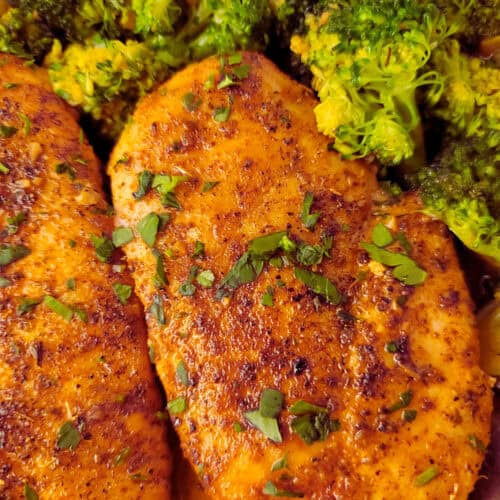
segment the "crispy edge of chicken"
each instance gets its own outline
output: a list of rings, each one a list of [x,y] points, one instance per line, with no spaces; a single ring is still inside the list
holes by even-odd
[[[411,196],[396,202],[378,188],[373,164],[343,160],[328,148],[328,140],[317,132],[312,111],[316,101],[310,91],[291,80],[261,55],[244,53],[242,66],[213,58],[186,68],[141,102],[113,152],[109,165],[117,224],[136,228],[140,221],[167,213],[171,220],[155,234],[153,249],[138,234],[125,250],[139,296],[147,311],[149,335],[155,349],[157,370],[175,412],[171,417],[185,453],[212,498],[268,498],[269,491],[294,493],[316,499],[345,498],[466,498],[477,479],[489,433],[492,404],[491,379],[478,368],[479,346],[472,305],[450,235],[443,224],[421,213],[418,199]],[[295,278],[292,265],[278,269],[266,264],[258,278],[237,288],[231,297],[216,301],[216,290],[255,237],[285,230],[297,242],[319,245],[323,234],[334,238],[331,256],[309,269],[329,278],[345,297],[339,306],[330,305]],[[385,266],[371,259],[359,244],[371,241],[373,228],[380,223],[402,236],[387,248],[398,253],[411,244],[411,257],[428,275],[421,286],[406,286]],[[290,406],[301,399],[319,406],[340,422],[340,429],[308,446],[294,430]],[[258,409],[264,389],[278,389],[286,400],[277,418],[283,443],[273,442],[245,419],[245,413]],[[145,170],[156,175],[188,176],[173,190],[182,210],[174,210],[154,185],[167,185],[163,176],[141,197],[138,179]],[[312,232],[305,228],[300,216],[306,192],[314,195],[310,213],[321,214]],[[214,272],[215,285],[205,288],[195,280],[201,270]],[[238,80],[233,68],[249,65],[249,75],[227,86],[227,76]],[[167,284],[158,286],[158,265],[166,270]],[[197,240],[204,244],[204,254],[195,258]],[[278,471],[275,464],[285,456],[287,466]],[[261,303],[272,289],[272,306]],[[218,183],[206,191],[206,182]]]
[[[2,166],[0,190],[0,246],[2,287],[0,291],[0,497],[9,499],[28,498],[33,491],[41,499],[78,498],[169,499],[171,456],[167,446],[164,424],[154,415],[163,405],[148,358],[146,330],[139,301],[134,295],[127,297],[133,284],[125,269],[122,255],[115,252],[107,262],[100,261],[90,235],[111,237],[113,219],[105,202],[99,164],[77,123],[74,112],[52,93],[44,72],[30,68],[21,60],[3,54],[0,58],[0,161]],[[126,285],[121,290],[123,305],[112,288],[116,284]],[[23,258],[7,263],[13,255],[27,254]]]

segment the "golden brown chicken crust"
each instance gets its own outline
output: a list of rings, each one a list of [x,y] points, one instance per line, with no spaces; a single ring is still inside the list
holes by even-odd
[[[312,112],[315,102],[311,92],[282,74],[261,55],[245,54],[243,63],[251,66],[250,75],[237,85],[217,89],[222,77],[219,59],[211,59],[187,68],[141,102],[115,150],[109,166],[118,225],[133,227],[147,214],[169,212],[172,218],[156,239],[156,248],[164,254],[168,286],[155,289],[156,259],[139,235],[125,249],[139,296],[148,310],[149,335],[155,349],[157,369],[170,400],[185,396],[188,410],[171,416],[184,450],[212,498],[270,498],[262,491],[269,480],[279,489],[318,499],[466,498],[477,477],[484,453],[469,442],[488,442],[492,397],[490,380],[478,367],[478,342],[471,301],[448,233],[443,224],[420,213],[418,202],[411,197],[395,202],[378,188],[374,167],[362,162],[343,161],[328,149],[327,139],[317,133]],[[198,288],[193,296],[181,296],[179,286],[187,280],[193,264],[214,273],[217,285],[256,237],[286,229],[294,240],[318,245],[322,233],[333,237],[332,255],[314,269],[330,278],[345,296],[344,304],[332,306],[319,299],[294,277],[292,265],[279,270],[268,265],[256,280],[237,289],[231,298],[217,301],[215,288]],[[429,275],[422,286],[403,286],[384,265],[372,261],[359,243],[370,241],[373,228],[379,222],[404,235],[412,246],[412,257]],[[340,420],[340,430],[308,446],[291,429],[290,405],[301,399],[328,408],[331,418]],[[284,394],[286,408],[278,416],[283,444],[274,443],[245,421],[244,413],[257,408],[263,389],[276,388]],[[155,189],[138,201],[132,194],[138,190],[137,175],[145,170],[158,174],[186,175],[190,178],[175,189],[182,211],[162,207]],[[315,196],[311,212],[322,214],[312,232],[306,229],[299,218],[306,191]],[[407,409],[417,411],[414,421],[403,420],[401,411],[388,411],[403,392],[414,393]],[[415,486],[415,478],[433,466],[439,475],[424,486]],[[161,326],[150,307],[161,296],[166,319]],[[228,121],[215,121],[213,114],[228,106],[232,107]],[[274,289],[273,307],[262,305],[262,298],[270,286]],[[188,386],[175,371],[181,360],[188,371]],[[193,259],[197,239],[205,244],[205,257]],[[272,464],[286,454],[288,467],[272,472]],[[219,183],[204,193],[202,187],[206,181]],[[235,431],[235,421],[243,426],[244,432]]]
[[[170,455],[166,445],[164,425],[154,414],[161,408],[161,400],[148,359],[145,326],[139,301],[134,296],[123,306],[113,292],[112,283],[132,284],[118,252],[113,257],[114,267],[97,259],[90,235],[112,234],[113,220],[104,201],[98,163],[91,148],[81,133],[72,111],[49,90],[44,73],[27,68],[23,61],[3,55],[0,59],[0,125],[17,129],[14,134],[3,127],[0,139],[0,245],[25,245],[32,252],[23,259],[0,267],[0,276],[11,284],[0,289],[0,498],[22,499],[25,482],[43,499],[68,498],[99,498],[150,499],[170,498]],[[69,322],[42,303],[22,313],[23,298],[42,299],[48,294],[65,305],[84,311],[87,322],[75,315]],[[58,433],[64,422],[70,422],[82,438],[74,450],[57,445]],[[21,212],[25,218],[14,233],[12,219]],[[71,168],[56,174],[56,164],[66,163]]]

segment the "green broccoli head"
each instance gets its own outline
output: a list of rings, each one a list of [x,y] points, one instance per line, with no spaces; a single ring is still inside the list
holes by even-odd
[[[192,60],[198,60],[213,54],[231,53],[239,49],[258,50],[264,48],[267,42],[267,30],[270,19],[270,9],[268,0],[200,0],[192,10],[188,22],[182,30],[180,36],[188,46]]]
[[[455,40],[449,40],[433,52],[431,63],[434,68],[446,77],[445,89],[437,105],[429,109],[429,113],[445,122],[447,133],[455,136],[476,137],[487,137],[491,148],[500,145],[500,88],[498,84],[500,80],[500,69],[492,66],[486,61],[476,57],[472,57],[461,53],[459,43]]]
[[[421,169],[416,178],[428,211],[440,217],[466,246],[500,265],[500,153],[498,148],[490,148],[488,136],[484,136],[471,139],[447,137],[445,146],[436,159],[432,167]]]
[[[132,0],[132,9],[135,15],[135,26],[134,31],[143,35],[154,34],[169,34],[173,32],[175,25],[179,18],[182,11],[176,0]]]
[[[415,139],[413,135],[421,122],[415,94],[420,87],[430,89],[428,94],[436,103],[442,91],[444,79],[438,72],[425,68],[433,49],[454,32],[455,27],[434,4],[415,0],[383,0],[376,2],[368,0],[356,0],[352,2],[321,2],[314,12],[306,17],[306,35],[292,37],[292,50],[301,55],[302,60],[313,72],[313,87],[317,90],[321,103],[316,111],[319,130],[335,138],[334,147],[345,156],[351,158],[375,155],[381,163],[388,165],[397,164],[412,157],[415,151]]]

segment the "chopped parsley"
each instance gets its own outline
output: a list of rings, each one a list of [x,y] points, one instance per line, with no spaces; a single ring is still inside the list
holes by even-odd
[[[22,298],[20,303],[17,307],[16,310],[16,314],[19,316],[23,315],[31,311],[38,305],[42,302],[42,298],[30,298],[24,297],[26,298]]]
[[[46,306],[47,306],[60,316],[67,321],[71,321],[74,313],[74,310],[56,299],[49,295],[45,295],[43,301]]]
[[[287,455],[285,454],[284,456],[273,463],[271,469],[272,472],[278,471],[288,467],[287,459]]]
[[[433,479],[439,475],[439,469],[435,466],[433,465],[428,468],[415,478],[414,483],[415,487],[421,487],[426,485],[432,481]]]
[[[404,409],[402,413],[402,419],[407,422],[411,422],[414,421],[417,415],[417,411],[413,409]]]
[[[201,272],[196,276],[196,280],[198,284],[199,284],[204,288],[211,288],[213,285],[215,280],[215,276],[211,270],[205,270]]]
[[[271,307],[273,306],[274,290],[272,287],[268,287],[266,293],[262,296],[261,303],[261,304],[265,306]]]
[[[153,277],[153,283],[156,288],[161,288],[165,287],[168,283],[164,267],[164,257],[157,249],[153,249],[152,253],[155,259],[156,259],[155,274]]]
[[[228,105],[226,106],[216,107],[213,111],[212,116],[214,120],[215,121],[221,123],[228,121],[229,117],[231,113],[231,107],[232,106]]]
[[[113,243],[111,239],[104,235],[100,237],[96,235],[91,234],[90,238],[95,249],[97,257],[101,262],[108,262],[112,255],[115,248]]]
[[[123,246],[133,240],[134,235],[132,229],[127,227],[117,227],[112,234],[112,242],[116,248]]]
[[[385,225],[379,223],[373,228],[372,239],[373,243],[377,246],[382,248],[387,246],[392,243],[394,239],[391,232]]]
[[[21,259],[25,257],[31,253],[30,249],[23,245],[18,245],[0,244],[0,266],[7,265],[11,263]]]
[[[20,113],[19,116],[23,122],[23,130],[25,135],[28,136],[31,130],[31,122],[30,118],[26,115],[22,113]]]
[[[59,450],[64,449],[75,450],[81,440],[81,435],[79,431],[73,424],[71,421],[66,421],[60,428],[58,432],[57,438],[56,445]]]
[[[184,95],[182,99],[183,105],[186,110],[190,112],[196,111],[201,105],[202,103],[202,99],[198,96],[191,92],[189,92]]]
[[[56,164],[55,170],[57,174],[68,174],[69,178],[73,181],[76,177],[76,171],[69,163],[63,162]]]
[[[243,426],[240,422],[234,422],[233,427],[235,432],[239,433],[244,432],[245,428]]]
[[[0,125],[0,138],[9,138],[15,134],[18,130],[18,129],[14,127],[1,124]]]
[[[273,441],[278,443],[282,443],[282,437],[279,428],[277,418],[283,407],[284,397],[282,393],[274,389],[265,389],[262,394],[258,410],[247,412],[244,415],[247,420],[267,437]]]
[[[197,240],[195,243],[195,247],[194,252],[192,255],[192,257],[200,257],[204,255],[205,248],[205,244],[202,242]]]
[[[162,175],[154,175],[152,183],[152,188],[156,189],[156,190],[160,196],[160,201],[164,207],[172,207],[177,209],[181,209],[181,207],[174,192],[175,189],[179,184],[188,180],[188,176],[181,176],[161,174]]]
[[[12,285],[12,281],[4,277],[0,276],[0,289],[3,288],[5,288],[11,285]]]
[[[311,444],[316,441],[324,441],[331,432],[337,432],[340,428],[340,422],[337,420],[331,420],[328,414],[328,409],[301,400],[291,405],[289,412],[296,417],[291,422],[291,429],[307,444]]]
[[[486,446],[482,440],[481,440],[476,436],[472,434],[471,434],[467,436],[468,441],[472,448],[473,448],[481,452],[481,453],[485,453],[486,451]]]
[[[338,305],[344,300],[343,296],[329,279],[319,274],[300,268],[295,267],[294,271],[295,277],[309,288],[315,293],[325,298],[330,303],[334,305]]]
[[[149,311],[161,326],[166,324],[166,320],[163,305],[163,300],[160,294],[156,294],[153,299],[153,301],[149,309]]]
[[[25,482],[24,485],[24,496],[25,500],[39,500],[39,496],[38,495],[35,491],[28,483],[29,482]]]
[[[320,216],[320,213],[310,213],[313,201],[313,195],[311,192],[307,192],[305,196],[301,212],[300,218],[305,227],[310,230],[313,230]]]
[[[75,290],[76,286],[76,283],[75,278],[68,278],[66,282],[66,286],[68,290]]]
[[[182,413],[186,411],[187,409],[187,401],[185,397],[179,397],[167,402],[167,408],[169,412],[169,413],[173,415]]]
[[[183,360],[179,361],[176,367],[176,373],[177,379],[186,387],[190,386],[189,385],[189,378],[186,365],[185,364]]]
[[[19,212],[12,217],[7,217],[7,231],[9,235],[14,234],[16,233],[20,226],[26,219],[26,216],[24,212]]]
[[[116,296],[119,300],[122,305],[125,305],[132,294],[132,286],[126,284],[118,283],[114,283],[112,286],[114,292]]]
[[[149,171],[143,171],[138,174],[138,187],[137,191],[132,194],[136,200],[142,199],[148,193],[151,188],[153,179],[153,174]]]
[[[10,168],[6,165],[5,164],[0,162],[0,173],[4,174],[8,174],[10,172]]]
[[[207,181],[203,183],[202,188],[202,193],[205,193],[209,191],[219,184],[221,182],[219,181]]]
[[[126,447],[114,458],[113,462],[115,466],[119,466],[123,464],[126,460],[130,454],[131,449],[129,448],[131,447]]]
[[[276,486],[272,481],[268,481],[264,486],[262,492],[263,494],[271,496],[285,497],[294,498],[303,498],[305,494],[286,490],[279,490]]]
[[[143,240],[148,246],[153,247],[156,241],[156,238],[160,223],[160,218],[157,213],[151,212],[140,220],[136,225],[136,228],[140,235]]]
[[[411,402],[413,398],[413,392],[411,391],[405,391],[399,395],[399,400],[388,408],[388,411],[392,413],[392,412],[408,407]]]

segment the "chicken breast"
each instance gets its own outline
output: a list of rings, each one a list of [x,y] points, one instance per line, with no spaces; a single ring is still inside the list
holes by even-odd
[[[3,55],[0,61],[0,264],[0,499],[108,498],[149,499],[170,498],[170,477],[171,460],[162,423],[154,414],[163,407],[149,360],[145,326],[139,301],[131,293],[132,284],[118,251],[114,253],[104,237],[111,237],[113,218],[105,202],[98,162],[82,133],[72,112],[51,90],[44,72],[31,69],[23,61]]]
[[[141,102],[114,151],[109,165],[117,224],[135,229],[135,239],[124,247],[139,296],[144,303],[157,369],[168,396],[170,413],[183,450],[212,498],[250,499],[283,496],[322,499],[466,498],[475,483],[488,439],[492,404],[491,381],[478,367],[478,338],[470,299],[449,234],[442,223],[422,214],[416,197],[397,199],[378,189],[375,166],[359,161],[342,161],[316,129],[313,112],[315,100],[310,91],[286,77],[260,54],[235,55],[221,60],[213,58],[186,68]]]

